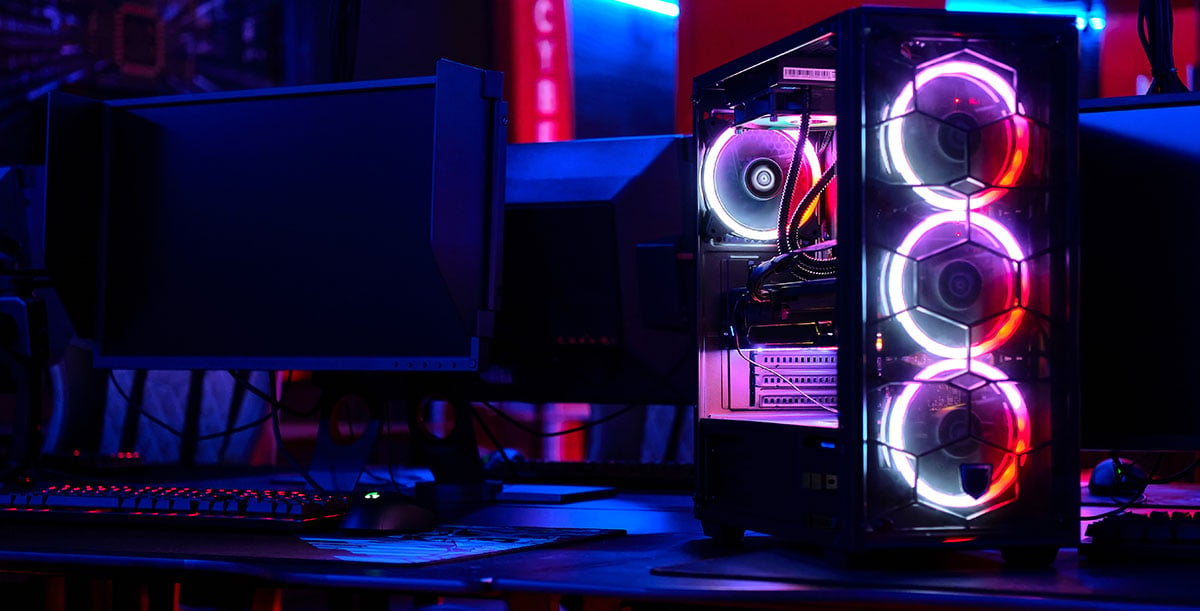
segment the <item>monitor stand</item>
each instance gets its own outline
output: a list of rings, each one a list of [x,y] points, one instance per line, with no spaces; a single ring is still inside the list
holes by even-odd
[[[43,412],[43,391],[48,362],[48,338],[46,308],[42,300],[32,295],[32,277],[22,276],[14,277],[6,276],[0,279],[4,284],[0,291],[0,366],[9,372],[15,383],[15,406],[13,417],[10,450],[0,473],[0,485],[6,488],[31,484],[35,477],[34,472],[41,445],[41,420]]]
[[[314,483],[329,492],[351,493],[355,490],[361,476],[368,464],[382,428],[382,410],[386,408],[381,400],[372,394],[354,390],[353,378],[337,374],[321,383],[321,397],[318,403],[319,415],[317,436],[308,472]]]
[[[468,400],[462,397],[444,394],[428,394],[405,401],[414,460],[429,467],[434,477],[432,482],[419,483],[415,488],[418,500],[438,508],[440,512],[459,514],[494,502],[501,489],[500,482],[487,480],[483,462],[480,458],[474,429],[476,416]]]
[[[428,467],[434,480],[413,486],[415,500],[445,516],[457,515],[495,501],[501,485],[486,479],[474,431],[475,418],[469,402],[456,389],[473,387],[472,374],[403,374],[344,372],[317,372],[312,380],[321,390],[319,431],[309,473],[316,482],[329,490],[349,492],[365,488],[359,479],[370,460],[375,444],[394,442],[381,434],[388,397],[402,398],[408,427],[409,465]],[[353,434],[347,435],[346,419],[355,422]]]

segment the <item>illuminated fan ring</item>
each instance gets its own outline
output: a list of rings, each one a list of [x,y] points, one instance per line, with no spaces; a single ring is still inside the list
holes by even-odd
[[[709,207],[725,227],[737,236],[748,239],[766,241],[778,240],[778,228],[766,230],[752,228],[737,220],[725,207],[716,191],[716,171],[717,161],[728,142],[737,134],[737,128],[731,127],[720,134],[706,153],[701,172],[701,189]],[[810,170],[812,184],[819,181],[822,171],[814,145],[810,141],[805,143],[803,154]],[[798,140],[797,129],[781,129],[782,134],[793,142]]]
[[[916,382],[906,383],[903,391],[885,411],[882,418],[881,442],[886,445],[885,461],[893,465],[907,484],[915,488],[919,497],[942,507],[961,509],[988,504],[1017,482],[1017,456],[1027,451],[1031,446],[1030,419],[1025,401],[1018,388],[999,369],[981,362],[962,359],[950,359],[935,363],[919,372],[914,378]],[[945,381],[966,373],[976,374],[994,383],[1007,401],[1009,421],[1009,436],[1007,447],[1011,449],[997,470],[999,475],[978,499],[965,493],[949,493],[935,489],[923,479],[918,479],[914,465],[916,458],[905,452],[904,433],[903,429],[909,406],[924,382],[938,382]]]
[[[977,214],[968,215],[967,210],[938,213],[927,217],[912,229],[897,248],[894,254],[889,254],[883,265],[882,284],[882,294],[883,302],[907,334],[925,350],[934,355],[950,359],[967,359],[991,352],[1009,339],[1016,331],[1024,316],[1024,307],[1014,307],[1006,313],[1004,321],[987,337],[977,344],[970,344],[966,347],[953,347],[936,341],[923,331],[911,313],[912,306],[905,301],[903,287],[910,254],[919,240],[935,228],[948,223],[969,223],[973,230],[982,230],[1004,249],[1006,256],[1018,264],[1021,295],[1019,305],[1027,304],[1029,296],[1029,282],[1027,266],[1021,264],[1025,256],[1015,238],[1004,226],[988,217]],[[1011,293],[1006,303],[1013,303]]]
[[[905,86],[884,115],[892,121],[885,124],[883,132],[884,148],[895,169],[908,184],[919,185],[924,182],[913,168],[906,155],[903,132],[904,116],[913,110],[915,93],[935,79],[946,77],[959,77],[971,82],[987,93],[993,102],[1002,102],[1010,115],[1017,115],[1020,108],[1015,91],[1008,81],[994,72],[978,64],[964,61],[950,61],[933,65],[918,72],[913,83]],[[930,205],[945,210],[975,210],[994,202],[1004,195],[1005,189],[992,188],[972,197],[951,197],[929,187],[914,186],[913,191]],[[1009,167],[998,182],[1005,187],[1015,183],[1028,157],[1028,130],[1023,122],[1017,122],[1013,136],[1017,148],[1005,156],[1009,158]]]

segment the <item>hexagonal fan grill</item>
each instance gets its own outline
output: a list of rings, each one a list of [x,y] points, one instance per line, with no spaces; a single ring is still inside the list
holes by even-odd
[[[945,358],[973,358],[991,351],[1009,339],[1016,331],[1024,314],[1021,304],[1028,302],[1029,281],[1027,268],[1018,264],[1025,258],[1020,245],[1004,226],[982,214],[951,211],[933,214],[916,225],[884,261],[881,291],[884,312],[894,315],[910,337],[931,354]],[[967,344],[962,335],[947,337],[934,331],[916,312],[917,308],[972,328],[970,336],[978,339]]]
[[[916,492],[920,501],[971,519],[992,510],[1016,497],[1019,457],[1031,448],[1030,418],[1024,397],[1003,372],[982,362],[947,358],[921,370],[884,408],[878,437],[885,448],[884,461]]]
[[[890,183],[908,187],[931,208],[895,244],[887,245],[879,274],[878,297],[883,315],[891,317],[922,353],[912,356],[923,367],[884,402],[877,432],[884,464],[904,486],[915,491],[916,502],[970,520],[1012,502],[1018,497],[1019,463],[1031,447],[1031,420],[1026,398],[989,354],[1013,338],[1025,317],[1031,284],[1026,248],[1011,229],[989,214],[988,205],[1001,205],[1013,187],[1020,187],[1031,159],[1031,133],[1035,128],[1017,99],[1017,71],[971,49],[959,49],[916,66],[913,77],[886,107],[875,145],[880,148]]]
[[[995,202],[1003,197],[1008,188],[1017,185],[1030,159],[1031,122],[1023,115],[1024,109],[1017,99],[1014,70],[968,48],[935,59],[918,66],[913,82],[907,84],[885,110],[880,139],[889,172],[899,176],[903,184],[912,185],[914,192],[931,205],[944,210],[974,210]]]

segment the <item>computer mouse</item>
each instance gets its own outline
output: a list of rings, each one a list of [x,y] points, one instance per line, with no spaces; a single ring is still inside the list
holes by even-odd
[[[410,496],[394,491],[367,491],[353,494],[346,515],[341,524],[342,530],[389,533],[409,533],[427,531],[436,526],[438,522],[435,512],[419,504]]]
[[[1091,474],[1088,485],[1090,493],[1097,496],[1124,497],[1132,497],[1142,494],[1150,479],[1143,470],[1131,461],[1127,459],[1105,459],[1096,465]]]

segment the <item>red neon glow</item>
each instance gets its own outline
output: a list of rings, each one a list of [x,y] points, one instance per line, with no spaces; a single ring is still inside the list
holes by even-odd
[[[1017,483],[1018,456],[1031,448],[1030,418],[1024,398],[1015,383],[1007,381],[1007,376],[997,368],[979,361],[960,359],[948,359],[930,365],[913,377],[915,381],[906,383],[898,397],[885,408],[881,421],[880,441],[887,446],[885,458],[910,487],[915,487],[918,496],[931,503],[948,508],[968,508],[982,506],[993,501]],[[908,452],[909,442],[909,411],[928,410],[929,406],[915,400],[928,383],[945,383],[968,372],[993,382],[995,391],[1002,402],[1004,423],[990,428],[994,432],[999,429],[1007,433],[1002,445],[1009,450],[994,470],[992,483],[978,499],[961,491],[940,489],[925,477],[917,477],[916,457]]]
[[[1012,137],[1005,140],[1012,146],[1005,157],[1009,160],[1006,169],[997,180],[996,185],[1004,187],[1016,185],[1017,180],[1024,168],[1028,154],[1030,138],[1028,120],[1020,116],[1014,116],[1004,123],[1006,132],[1011,132]]]
[[[536,142],[570,140],[574,137],[574,109],[569,35],[565,0],[513,0],[511,4],[512,42],[512,64],[505,77],[513,84],[508,93],[512,131],[509,138],[513,142]]]
[[[896,249],[896,254],[888,256],[884,262],[882,278],[882,300],[889,314],[895,314],[895,319],[910,337],[929,353],[943,358],[958,359],[974,358],[992,351],[1009,340],[1019,328],[1025,312],[1021,305],[1028,302],[1030,287],[1027,266],[1022,264],[1025,256],[1015,237],[1002,225],[989,217],[964,211],[952,211],[931,215],[914,227]],[[973,242],[1005,253],[1011,261],[1012,271],[1001,280],[1006,288],[1004,303],[1009,309],[998,318],[975,328],[981,338],[977,341],[971,339],[967,345],[952,345],[931,337],[912,313],[914,305],[905,294],[906,279],[909,275],[910,257],[922,251],[919,247],[925,238],[937,239],[936,230],[948,224],[969,226]],[[961,231],[955,231],[954,235],[961,238]]]
[[[885,118],[892,119],[883,127],[882,144],[891,166],[920,197],[933,206],[947,210],[976,210],[997,201],[1007,192],[1007,188],[1015,185],[1025,167],[1029,149],[1028,120],[1017,113],[1022,110],[1011,82],[982,64],[953,58],[976,54],[968,50],[933,61],[917,73],[914,81],[905,86],[885,112]],[[1004,151],[993,152],[1004,161],[994,176],[979,177],[990,182],[990,187],[969,196],[950,188],[934,185],[928,186],[909,158],[906,149],[904,126],[906,116],[915,110],[915,102],[919,92],[933,83],[945,79],[954,79],[986,95],[991,105],[1000,105],[1009,117],[1004,122],[1003,145]],[[979,106],[982,99],[971,96],[966,99],[970,106]],[[953,97],[953,104],[960,105],[962,97]],[[1001,145],[988,141],[989,146],[997,147]]]
[[[113,49],[114,59],[122,72],[135,77],[151,79],[159,75],[166,63],[165,54],[166,25],[159,17],[158,9],[154,6],[125,2],[120,5],[114,15]],[[131,58],[127,52],[126,39],[126,30],[130,23],[141,20],[144,28],[147,21],[154,33],[153,61],[143,61],[149,58]]]

